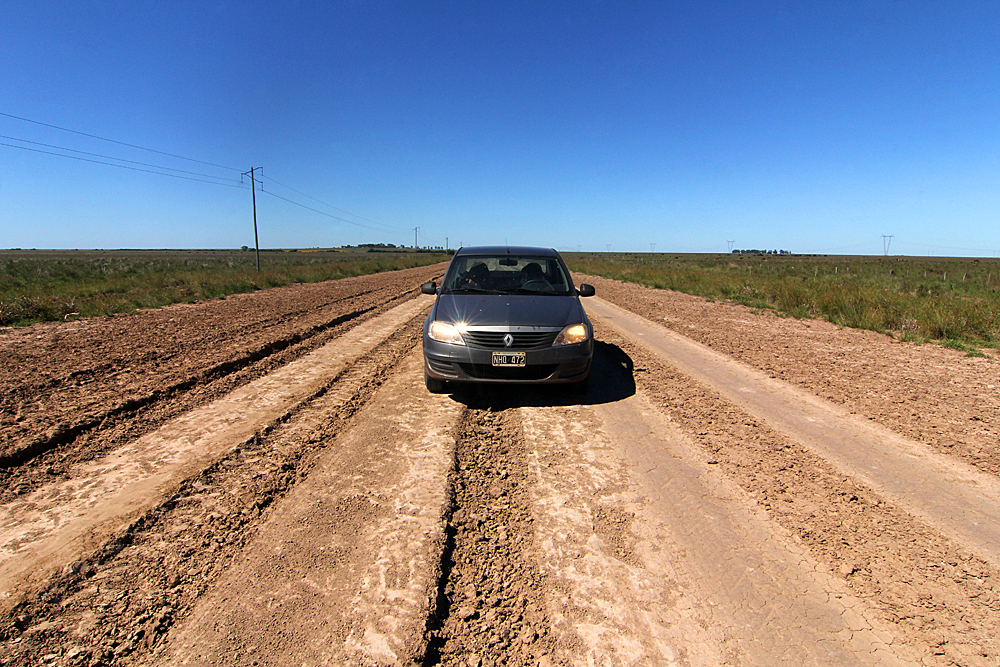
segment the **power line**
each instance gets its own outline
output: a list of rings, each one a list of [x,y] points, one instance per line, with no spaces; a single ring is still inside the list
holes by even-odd
[[[223,177],[184,170],[130,160],[99,154],[69,148],[2,135],[0,135],[0,138],[11,140],[49,148],[102,158],[164,170],[199,176],[221,180],[230,180],[236,183],[236,180]]]
[[[969,248],[949,246],[925,244],[911,241],[901,241],[900,243],[907,245],[911,245],[926,248],[938,250],[958,250],[968,252],[975,252],[988,253],[995,252],[995,250],[980,248]]]
[[[173,169],[165,167],[132,161],[55,146],[14,138],[13,140],[65,150],[100,157],[167,170],[176,171],[219,179],[215,181],[169,173],[147,169],[82,157],[0,142],[0,146],[4,146],[59,157],[120,168],[129,170],[199,182],[243,189],[250,187],[241,182],[225,183],[223,177],[219,177]],[[329,214],[325,212],[302,204],[268,191],[261,189],[264,193],[292,204],[342,222],[354,225],[374,231],[383,232],[388,231]],[[10,138],[1,134],[1,138]]]
[[[342,209],[278,181],[271,177],[265,176],[257,176],[258,182],[267,181],[288,189],[306,198],[338,211],[382,227],[372,227],[329,214],[277,195],[261,188],[261,191],[293,204],[324,215],[333,219],[351,224],[374,231],[382,232],[391,231],[404,231],[404,228],[373,220],[364,217]],[[425,235],[425,240],[440,242],[440,237],[429,236]],[[445,237],[445,246],[449,245]]]
[[[261,190],[264,193],[289,203],[336,220],[374,231],[385,232],[385,230],[372,227],[350,220],[339,217],[286,198],[269,191]]]
[[[300,195],[324,205],[330,208],[373,224],[384,226],[392,230],[398,230],[402,231],[403,228],[397,227],[380,222],[368,219],[335,206],[284,184],[277,181],[270,177],[265,176],[261,179],[266,179],[275,184],[288,189]]]
[[[105,141],[171,157],[239,172],[239,169],[170,153],[108,138],[46,123],[2,112],[0,112],[0,116],[3,116],[51,128]]]
[[[1,138],[109,160],[115,160],[115,163],[0,142],[0,146],[4,146],[34,152],[157,175],[244,189],[246,185],[233,179],[194,172],[119,158],[11,137],[0,135]],[[0,116],[6,117],[87,137],[157,154],[241,173],[237,168],[188,157],[154,149],[15,115],[0,111]],[[261,183],[261,191],[273,197],[338,221],[379,232],[390,230],[402,231],[402,228],[371,220],[332,205],[270,178],[267,179],[300,195],[330,208],[381,227],[373,227],[321,211],[263,189],[262,179],[258,178]],[[152,168],[148,169],[117,163],[120,162]],[[232,183],[220,182],[232,179]],[[178,173],[163,173],[167,171]],[[190,174],[185,176],[179,174]]]
[[[246,189],[245,185],[241,183],[226,183],[217,181],[213,181],[176,174],[172,174],[119,164],[70,155],[21,146],[0,142],[0,146],[5,146],[13,148],[60,157],[121,168],[141,172],[171,177],[181,179],[201,182],[235,188]]]

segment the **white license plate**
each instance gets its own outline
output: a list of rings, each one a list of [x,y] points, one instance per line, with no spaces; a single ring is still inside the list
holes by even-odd
[[[494,351],[492,354],[492,366],[497,367],[525,367],[525,352],[500,352]]]

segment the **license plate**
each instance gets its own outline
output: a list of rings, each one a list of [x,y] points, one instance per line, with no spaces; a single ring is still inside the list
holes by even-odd
[[[494,351],[492,354],[492,366],[496,367],[500,366],[507,367],[521,367],[525,366],[525,352],[498,352]]]

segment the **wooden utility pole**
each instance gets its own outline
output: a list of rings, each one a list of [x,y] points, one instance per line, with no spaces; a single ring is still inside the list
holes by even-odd
[[[255,183],[254,172],[255,168],[251,168],[248,172],[244,172],[244,175],[249,175],[251,182],[253,214],[255,246],[256,262],[256,269],[259,273],[260,267],[259,246],[256,213],[255,196]]]

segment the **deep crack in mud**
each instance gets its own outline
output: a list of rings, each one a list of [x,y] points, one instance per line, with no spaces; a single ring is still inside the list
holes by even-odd
[[[539,664],[552,650],[554,643],[548,632],[549,624],[541,597],[541,574],[535,565],[527,456],[522,440],[517,410],[498,393],[484,392],[472,400],[459,426],[454,481],[454,503],[450,526],[449,546],[444,565],[443,599],[438,602],[437,626],[431,628],[426,664],[477,666]]]

